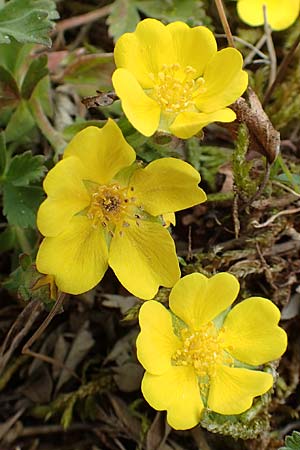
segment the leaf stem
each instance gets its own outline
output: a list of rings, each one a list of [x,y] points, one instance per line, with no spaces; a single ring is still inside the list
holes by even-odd
[[[28,239],[26,235],[26,233],[24,229],[20,227],[16,226],[14,228],[17,239],[18,242],[23,253],[30,255],[32,254],[32,248]]]
[[[30,106],[31,112],[38,126],[41,131],[53,148],[55,152],[55,159],[62,153],[66,145],[66,141],[62,138],[61,134],[56,131],[53,127],[45,114],[39,101],[33,98],[32,98],[30,102]]]

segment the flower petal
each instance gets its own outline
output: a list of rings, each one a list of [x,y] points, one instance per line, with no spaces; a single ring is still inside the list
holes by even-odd
[[[196,375],[192,367],[171,366],[170,370],[160,375],[153,375],[146,372],[142,381],[142,393],[149,404],[156,410],[167,410],[167,421],[172,428],[182,430],[191,428],[195,426],[200,422],[203,405],[201,398]]]
[[[188,66],[190,66],[196,69],[195,78],[197,78],[202,75],[205,67],[209,60],[217,51],[217,46],[215,38],[212,32],[207,28],[203,26],[199,26],[191,28],[183,22],[176,21],[171,23],[166,26],[167,30],[170,32],[172,37],[176,63],[179,63],[183,69]]]
[[[135,160],[136,154],[132,147],[126,142],[120,129],[114,121],[109,119],[102,129],[92,126],[86,128],[77,134],[68,145],[64,153],[64,158],[71,156],[77,156],[81,161],[83,165],[86,169],[88,180],[101,184],[105,184],[111,180],[120,170],[131,165]]]
[[[177,115],[176,119],[174,121],[169,127],[170,131],[176,136],[182,139],[187,139],[198,133],[204,127],[213,122],[231,122],[235,120],[236,116],[235,112],[229,108],[225,108],[209,113],[183,112]]]
[[[166,26],[159,21],[154,19],[145,19],[138,24],[134,33],[126,33],[119,38],[115,46],[114,55],[115,61],[117,68],[123,68],[129,71],[143,88],[149,88],[153,87],[153,81],[148,74],[157,74],[161,69],[164,64],[171,64],[175,62],[171,36]]]
[[[247,410],[251,407],[254,397],[264,394],[273,386],[273,378],[271,374],[259,371],[245,369],[243,368],[233,368],[222,365],[218,365],[216,375],[211,379],[208,400],[208,407],[215,412],[227,415],[236,414],[240,414]]]
[[[75,157],[71,157],[57,163],[48,173],[43,183],[44,191],[48,194],[48,198],[40,205],[37,216],[37,225],[40,232],[45,236],[55,236],[65,229],[72,217],[77,213],[81,211],[89,205],[90,197],[82,181],[85,175],[85,170],[79,159]]]
[[[161,224],[152,222],[141,221],[137,224],[133,221],[128,221],[129,225],[120,232],[116,231],[110,246],[109,264],[124,287],[134,295],[143,299],[150,299],[154,297],[160,285],[167,287],[173,286],[180,277],[179,267],[173,240],[169,233]]]
[[[137,338],[136,344],[137,346],[137,356],[140,362],[147,371],[156,375],[162,374],[171,368],[171,360],[172,356],[182,345],[178,337],[173,333],[172,320],[170,312],[159,302],[150,300],[143,304],[139,313],[139,320],[141,331]]]
[[[168,228],[171,225],[175,226],[176,224],[176,218],[175,214],[171,212],[172,213],[167,213],[163,214],[163,216],[164,226]]]
[[[208,278],[199,273],[194,273],[181,278],[175,285],[170,294],[169,301],[170,309],[192,329],[197,330],[203,325],[212,320],[233,303],[239,292],[239,284],[236,278],[232,275],[228,273],[220,273]]]
[[[203,77],[205,81],[206,92],[200,94],[195,99],[196,104],[199,109],[204,112],[211,112],[219,110],[231,104],[239,98],[247,88],[248,80],[248,76],[246,72],[242,70],[243,62],[242,56],[238,50],[231,48],[225,48],[215,54],[211,59],[205,69]]]
[[[263,5],[266,5],[267,20],[273,30],[282,30],[291,26],[298,16],[300,4],[299,0],[286,0],[284,3],[277,0],[250,0],[239,0],[237,6],[237,10],[240,17],[244,22],[252,26],[256,26],[263,25],[264,21],[263,9]]]
[[[146,136],[150,136],[157,130],[160,118],[160,107],[158,103],[145,94],[138,82],[128,70],[124,69],[117,69],[112,76],[112,80],[116,93],[121,100],[123,110],[128,119],[139,132]]]
[[[280,310],[269,300],[258,297],[252,297],[241,302],[232,309],[227,316],[224,322],[224,332],[223,337],[226,347],[232,356],[245,363],[253,365],[259,365],[277,359],[285,352],[287,344],[287,337],[285,331],[277,325],[280,319]]]
[[[200,180],[200,175],[191,165],[181,160],[173,158],[163,158],[152,162],[146,168],[137,170],[132,176],[131,183],[134,190],[134,194],[145,210],[152,215],[155,216],[166,213],[173,212],[187,208],[203,202],[207,199],[203,190],[198,187]]]
[[[107,268],[108,252],[102,229],[92,227],[90,221],[85,216],[77,215],[72,218],[67,228],[62,233],[55,237],[48,237],[43,240],[38,251],[36,263],[39,272],[54,275],[56,283],[59,289],[64,292],[72,294],[79,294],[87,291],[97,285],[102,278]]]

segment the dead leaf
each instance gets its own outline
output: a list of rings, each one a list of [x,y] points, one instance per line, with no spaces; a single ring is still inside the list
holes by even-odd
[[[250,136],[250,143],[253,149],[264,155],[270,164],[274,162],[280,150],[280,134],[273,126],[263,108],[255,92],[249,87],[247,91],[248,94],[249,104],[244,98],[240,97],[231,107],[236,113],[238,121],[246,124],[249,130]]]
[[[90,331],[89,330],[89,321],[86,321],[83,326],[79,331],[74,340],[72,344],[68,355],[65,360],[65,364],[69,369],[74,370],[81,361],[82,361],[94,344],[94,340]],[[57,383],[55,391],[58,392],[62,385],[68,381],[72,375],[71,372],[64,369],[61,373],[60,377]]]
[[[34,300],[27,304],[23,311],[19,315],[11,327],[6,337],[1,349],[0,360],[0,374],[1,374],[10,358],[12,354],[27,334],[31,328],[33,324],[37,319],[44,308],[43,304],[39,301]]]
[[[114,379],[119,389],[124,392],[132,392],[136,391],[140,389],[142,377],[144,372],[143,368],[137,363],[132,363],[128,363],[116,368],[113,368],[114,375]]]
[[[146,438],[146,450],[165,450],[165,442],[172,429],[171,428],[166,421],[165,414],[161,412],[158,412],[147,433]]]

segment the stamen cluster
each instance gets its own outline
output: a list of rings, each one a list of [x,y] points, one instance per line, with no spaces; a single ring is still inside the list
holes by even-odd
[[[185,328],[181,330],[181,337],[183,345],[181,349],[177,350],[173,356],[172,360],[174,365],[193,366],[198,376],[202,377],[209,376],[213,376],[215,373],[216,363],[224,363],[224,352],[222,348],[222,343],[217,331],[213,323],[209,321],[209,323],[201,327],[201,329],[196,331]]]

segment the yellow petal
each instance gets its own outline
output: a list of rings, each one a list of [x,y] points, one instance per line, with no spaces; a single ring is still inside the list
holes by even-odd
[[[146,168],[137,170],[130,181],[134,189],[134,194],[145,210],[152,215],[155,216],[166,213],[178,211],[195,205],[203,202],[207,199],[204,191],[197,186],[200,181],[200,175],[191,165],[181,160],[173,158],[164,158],[151,162]]]
[[[272,302],[266,299],[257,297],[253,297],[241,302],[232,309],[227,316],[224,323],[224,339],[226,347],[232,356],[243,362],[253,365],[259,365],[277,359],[285,352],[287,344],[287,337],[285,331],[277,325],[280,319],[280,311]]]
[[[252,26],[256,26],[263,25],[264,21],[263,9],[263,5],[266,4],[267,21],[274,30],[282,30],[287,28],[292,25],[298,16],[300,4],[299,0],[287,0],[283,2],[278,0],[250,0],[239,0],[237,6],[237,10],[240,17],[244,22]]]
[[[246,72],[242,70],[243,58],[238,50],[231,48],[225,48],[215,54],[206,66],[203,77],[205,81],[204,88],[205,86],[206,91],[198,95],[195,99],[196,104],[199,109],[204,112],[212,112],[222,109],[231,104],[239,98],[247,88],[248,80],[248,76]]]
[[[213,122],[233,122],[236,118],[236,113],[229,108],[224,108],[226,109],[221,109],[214,112],[208,113],[183,112],[178,114],[176,118],[169,128],[172,133],[176,136],[182,139],[187,139],[198,133],[202,128]]]
[[[134,150],[125,140],[120,129],[114,121],[109,119],[104,127],[100,129],[96,127],[92,126],[86,128],[77,134],[68,145],[64,153],[64,158],[71,156],[77,156],[81,161],[87,172],[88,180],[101,184],[107,183],[122,169],[131,165],[135,160],[136,155]]]
[[[173,22],[167,25],[167,29],[171,34],[174,48],[176,64],[178,62],[183,69],[189,66],[193,67],[196,70],[195,77],[196,78],[202,75],[205,67],[209,60],[217,51],[217,45],[213,33],[207,28],[203,26],[199,26],[191,28],[183,22]]]
[[[196,375],[193,368],[187,367],[172,366],[170,370],[160,375],[153,375],[147,372],[145,374],[142,383],[142,393],[149,404],[156,410],[167,410],[167,421],[172,428],[182,430],[191,428],[195,426],[200,422],[203,405],[201,398]]]
[[[164,226],[168,228],[171,224],[174,226],[176,225],[176,217],[174,213],[164,213],[163,216]]]
[[[114,55],[117,68],[123,68],[131,72],[138,82],[144,88],[149,88],[153,86],[153,81],[148,74],[157,74],[161,69],[164,64],[171,64],[175,62],[171,36],[166,27],[160,21],[153,19],[145,19],[138,24],[134,33],[126,33],[120,37],[115,46]]]
[[[40,232],[45,236],[55,236],[67,227],[69,222],[74,215],[87,207],[90,201],[90,197],[82,181],[85,176],[85,170],[79,159],[75,157],[71,157],[57,163],[48,173],[43,183],[44,191],[48,194],[48,198],[40,205],[37,216],[37,225]]]
[[[215,412],[227,415],[236,414],[240,414],[247,410],[251,407],[254,397],[264,394],[273,386],[273,378],[271,374],[259,371],[250,370],[242,368],[235,368],[219,365],[217,368],[217,374],[211,379],[208,400],[208,407]]]
[[[147,371],[156,375],[162,374],[171,368],[171,359],[176,350],[182,347],[181,341],[179,339],[173,332],[171,313],[161,304],[158,302],[150,300],[143,304],[139,313],[139,320],[141,331],[136,341],[137,349],[137,356],[140,362]]]
[[[197,330],[204,324],[208,323],[233,303],[239,291],[239,284],[236,278],[232,275],[228,273],[220,273],[209,278],[199,273],[193,273],[182,278],[178,281],[171,291],[169,299],[170,309],[192,329]]]
[[[109,264],[124,287],[134,295],[143,299],[150,299],[154,297],[160,285],[167,287],[173,286],[180,277],[179,267],[173,240],[168,232],[163,226],[158,223],[140,221],[138,226],[134,221],[128,221],[129,226],[122,228],[121,233],[116,231],[110,246]]]
[[[72,294],[79,294],[87,291],[97,285],[102,278],[107,268],[108,252],[102,229],[92,227],[90,221],[84,216],[79,215],[72,218],[66,229],[62,233],[55,237],[48,237],[43,240],[38,251],[36,262],[38,271],[42,273],[54,275],[56,283],[59,289],[64,292]]]
[[[121,100],[123,110],[128,119],[135,128],[141,133],[146,136],[150,136],[157,130],[160,118],[160,107],[158,103],[145,94],[138,82],[128,70],[124,69],[117,69],[112,76],[112,80],[116,93]]]

